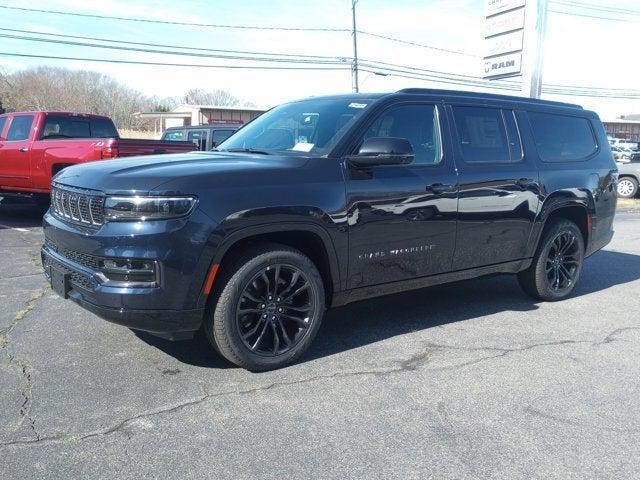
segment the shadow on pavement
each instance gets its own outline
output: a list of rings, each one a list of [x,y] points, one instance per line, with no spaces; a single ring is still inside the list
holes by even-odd
[[[422,289],[360,302],[329,311],[320,332],[307,353],[301,358],[303,362],[339,353],[401,335],[446,324],[462,322],[505,311],[524,312],[538,309],[537,302],[521,292],[515,276],[510,275],[500,275]],[[628,283],[640,279],[640,256],[621,252],[601,251],[588,259],[574,297],[578,297]],[[138,333],[139,338],[181,361],[193,365],[217,368],[228,368],[233,366],[215,354],[200,334],[193,342],[170,342],[146,334]]]
[[[48,206],[37,205],[33,200],[25,199],[3,198],[0,201],[0,229],[9,228],[21,228],[38,227],[42,225],[42,218],[47,210]]]
[[[194,339],[189,341],[172,341],[163,339],[146,332],[134,331],[135,335],[140,339],[149,345],[154,347],[182,362],[190,365],[202,367],[223,369],[238,368],[219,355],[211,348],[203,334],[199,332],[195,335]]]

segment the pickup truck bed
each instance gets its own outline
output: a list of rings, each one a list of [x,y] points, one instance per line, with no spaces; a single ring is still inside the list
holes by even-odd
[[[52,177],[65,167],[75,164],[121,157],[174,153],[182,153],[198,149],[194,143],[120,138],[113,123],[108,117],[64,112],[23,112],[0,115],[0,196],[49,194]]]

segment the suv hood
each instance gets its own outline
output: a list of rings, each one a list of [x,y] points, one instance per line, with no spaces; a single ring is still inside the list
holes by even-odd
[[[192,152],[194,153],[135,157],[129,157],[121,159],[92,162],[69,167],[63,170],[53,178],[54,183],[113,194],[133,193],[142,194],[161,191],[161,185],[177,179],[185,180],[191,177],[208,177],[212,183],[232,175],[255,175],[276,170],[295,168],[304,165],[308,159],[304,157],[222,152]]]

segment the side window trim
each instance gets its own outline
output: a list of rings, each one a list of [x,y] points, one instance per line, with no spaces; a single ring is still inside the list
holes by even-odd
[[[503,120],[505,123],[505,127],[507,136],[507,140],[509,144],[510,156],[512,153],[512,147],[514,147],[513,140],[517,140],[519,147],[519,157],[515,157],[518,159],[512,159],[512,163],[518,163],[524,161],[524,151],[522,139],[522,135],[517,120],[514,109],[502,109]],[[513,128],[513,132],[517,138],[512,139],[511,130],[509,126],[510,121]]]
[[[437,168],[445,166],[444,144],[442,120],[443,115],[441,111],[443,105],[436,100],[428,101],[410,100],[391,103],[372,114],[370,119],[365,123],[362,129],[358,134],[356,138],[346,151],[348,156],[356,153],[358,148],[362,145],[363,139],[369,129],[380,117],[390,110],[395,108],[413,105],[434,107],[434,117],[437,122],[437,132],[439,141],[440,151],[439,161],[436,163],[413,163],[406,165],[402,165],[388,166],[392,168],[398,167],[411,168],[421,167],[424,168]]]

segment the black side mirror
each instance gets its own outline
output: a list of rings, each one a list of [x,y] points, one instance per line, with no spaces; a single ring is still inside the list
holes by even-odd
[[[392,137],[371,137],[364,141],[357,154],[347,157],[351,164],[357,167],[364,167],[380,165],[402,165],[411,163],[414,159],[414,152],[411,144],[407,139]]]

